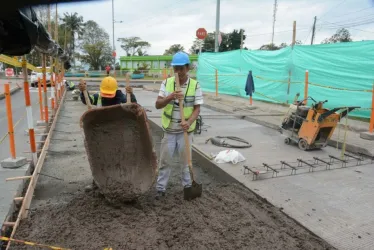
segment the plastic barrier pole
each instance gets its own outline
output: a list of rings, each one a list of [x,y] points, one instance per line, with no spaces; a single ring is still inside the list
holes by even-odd
[[[51,82],[51,90],[50,88],[51,94],[51,106],[52,116],[54,116],[55,110],[55,98],[54,87],[55,89],[54,85],[55,87],[53,76],[53,70],[51,73],[50,84]],[[53,60],[52,58],[51,56],[51,60]]]
[[[372,133],[373,133],[374,129],[374,85],[373,83],[372,96],[372,100],[371,115],[370,121],[369,132]]]
[[[42,93],[41,88],[41,81],[39,77],[38,79],[38,94],[39,100],[40,116],[40,120],[42,121],[44,120],[43,109]]]
[[[12,109],[11,102],[10,87],[9,82],[8,82],[4,84],[4,88],[6,103],[7,116],[8,124],[8,133],[9,137],[10,147],[11,158],[14,159],[16,158],[15,145],[14,135],[13,124]]]
[[[215,96],[217,99],[218,95],[218,71],[216,68],[215,73],[215,85],[216,89]]]
[[[37,160],[36,146],[34,129],[33,118],[31,103],[29,87],[27,69],[27,63],[26,58],[27,57],[23,56],[22,61],[24,84],[25,101],[27,116],[27,121],[29,132],[30,148],[32,155],[34,166],[36,166]]]
[[[48,126],[49,119],[48,114],[48,102],[47,91],[46,74],[46,56],[47,55],[43,54],[42,59],[42,65],[43,81],[44,99],[44,119],[47,126]]]
[[[304,95],[304,105],[307,105],[308,90],[309,74],[309,73],[307,69],[305,72],[305,80]]]

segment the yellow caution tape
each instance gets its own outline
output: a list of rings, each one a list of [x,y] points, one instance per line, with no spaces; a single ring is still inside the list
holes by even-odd
[[[311,83],[310,81],[308,84],[324,88],[327,88],[332,89],[345,91],[358,92],[373,92],[373,90],[372,90],[366,89],[368,90],[362,89],[355,89],[341,88],[329,86],[316,83]]]
[[[17,59],[3,55],[0,55],[0,62],[1,62],[17,67],[22,67],[22,62],[19,62],[18,59]],[[41,69],[35,67],[34,65],[27,63],[27,68],[36,72],[42,72]]]
[[[24,112],[24,113],[20,119],[14,124],[13,129],[16,128],[16,127],[20,122],[21,121],[25,118],[26,114],[26,112]],[[4,140],[5,140],[9,133],[6,133],[0,140],[0,144],[2,144]]]
[[[36,243],[27,241],[13,239],[11,238],[1,236],[0,239],[0,240],[4,241],[20,243],[31,246],[36,246],[43,247],[56,250],[70,250],[72,249],[58,247],[52,246],[41,244]]]
[[[287,80],[288,81],[284,80],[277,80],[261,77],[263,76],[254,76],[254,77],[265,81],[278,82],[283,83],[298,84],[304,83],[305,82],[297,81],[294,82],[290,81],[290,82]]]

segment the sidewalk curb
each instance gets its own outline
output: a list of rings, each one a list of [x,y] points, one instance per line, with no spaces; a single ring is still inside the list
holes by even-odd
[[[16,88],[12,88],[10,91],[10,93],[11,95],[19,91],[20,90],[22,89],[19,87],[14,87]],[[1,93],[0,96],[0,100],[4,99],[5,97],[5,93]]]

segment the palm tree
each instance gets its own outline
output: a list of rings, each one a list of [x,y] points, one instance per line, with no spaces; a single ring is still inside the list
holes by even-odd
[[[83,33],[83,29],[84,25],[83,18],[82,16],[78,16],[78,13],[75,12],[75,13],[68,14],[70,13],[64,13],[64,17],[60,19],[63,21],[66,31],[65,29],[65,34],[66,36],[66,32],[70,32],[71,37],[71,41],[70,45],[69,54],[72,55],[74,54],[75,46],[75,36],[80,37]],[[65,38],[65,43],[66,43],[66,39]],[[66,47],[66,44],[65,45],[64,47]]]

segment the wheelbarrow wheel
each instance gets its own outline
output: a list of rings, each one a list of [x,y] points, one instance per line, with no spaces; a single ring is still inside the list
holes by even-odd
[[[300,139],[298,143],[299,148],[304,151],[306,151],[308,148],[308,144],[306,140],[304,139]]]
[[[290,145],[291,143],[291,139],[289,138],[285,138],[284,141],[285,144]]]

